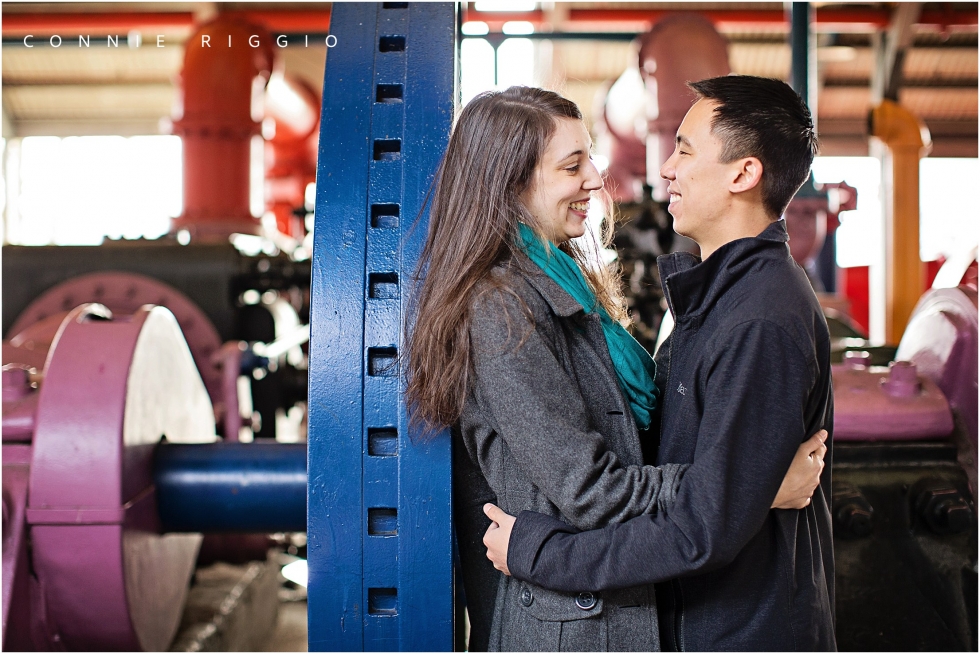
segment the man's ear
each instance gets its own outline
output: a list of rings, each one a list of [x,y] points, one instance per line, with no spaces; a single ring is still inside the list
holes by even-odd
[[[730,184],[729,189],[732,193],[738,193],[745,192],[760,186],[763,172],[763,167],[761,162],[758,158],[752,157],[747,157],[734,162],[736,164],[735,175]]]

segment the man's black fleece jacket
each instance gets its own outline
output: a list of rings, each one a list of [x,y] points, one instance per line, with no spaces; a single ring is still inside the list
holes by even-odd
[[[824,316],[804,273],[790,257],[784,223],[778,220],[756,237],[726,243],[703,262],[689,254],[668,254],[657,261],[676,328],[658,352],[658,384],[663,395],[658,463],[691,464],[680,485],[675,502],[663,511],[581,534],[557,519],[530,512],[519,514],[509,544],[508,565],[514,577],[560,591],[599,591],[657,582],[662,644],[681,650],[836,650],[834,628],[834,566],[831,519],[830,438],[824,475],[810,505],[802,510],[769,509],[799,444],[822,427],[832,432],[833,420],[829,335]]]

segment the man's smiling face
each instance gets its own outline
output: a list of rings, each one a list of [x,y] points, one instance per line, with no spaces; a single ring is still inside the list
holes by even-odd
[[[727,188],[736,174],[732,163],[725,164],[720,161],[724,143],[711,131],[711,121],[717,102],[701,99],[692,106],[678,130],[675,150],[661,168],[660,175],[668,181],[669,204],[668,209],[674,219],[674,228],[677,233],[700,242],[712,231],[712,227],[725,218],[730,206],[731,195]]]

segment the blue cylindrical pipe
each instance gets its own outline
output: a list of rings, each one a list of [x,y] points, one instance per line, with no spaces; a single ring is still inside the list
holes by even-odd
[[[307,463],[307,444],[259,443],[231,443],[185,444],[161,443],[155,452],[154,473],[159,515],[164,532],[190,532],[209,533],[224,532],[261,533],[306,531]]]

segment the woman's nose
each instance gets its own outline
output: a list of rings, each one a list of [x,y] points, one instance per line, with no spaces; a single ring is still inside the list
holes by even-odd
[[[586,177],[582,187],[586,190],[592,191],[601,189],[604,185],[601,175],[593,162],[590,159],[587,164]]]

